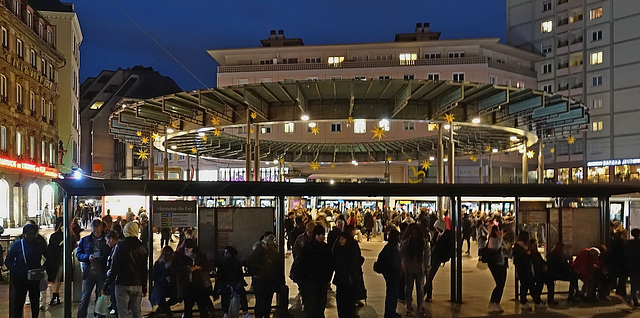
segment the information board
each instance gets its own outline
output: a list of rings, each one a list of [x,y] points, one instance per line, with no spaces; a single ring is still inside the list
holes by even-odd
[[[152,203],[153,215],[153,226],[158,228],[165,227],[193,227],[197,226],[197,206],[196,201],[153,201]]]

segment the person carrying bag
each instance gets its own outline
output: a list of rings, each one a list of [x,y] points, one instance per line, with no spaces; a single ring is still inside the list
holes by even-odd
[[[39,290],[42,291],[46,290],[48,286],[48,277],[46,271],[43,267],[39,267],[41,268],[27,269],[27,280],[32,281],[38,281],[39,285]],[[24,246],[24,240],[21,240],[22,253],[25,264],[28,267],[27,259],[25,255]]]

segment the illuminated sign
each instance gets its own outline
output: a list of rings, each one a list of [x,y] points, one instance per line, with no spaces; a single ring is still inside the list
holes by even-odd
[[[5,167],[18,170],[30,172],[43,175],[49,177],[53,178],[57,178],[58,174],[56,169],[25,162],[20,162],[16,160],[5,158],[0,157],[0,167]]]
[[[616,166],[623,165],[636,165],[640,164],[640,158],[635,158],[631,159],[613,159],[605,160],[593,161],[587,162],[587,166],[590,167]]]

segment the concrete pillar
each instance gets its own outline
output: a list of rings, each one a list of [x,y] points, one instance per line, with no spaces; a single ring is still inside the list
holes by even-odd
[[[254,181],[260,181],[260,155],[259,136],[259,132],[260,128],[259,125],[255,125],[255,135],[254,156]]]
[[[443,123],[438,124],[438,136],[437,159],[437,184],[444,184],[444,159],[443,138]],[[439,196],[437,200],[437,204],[438,218],[441,219],[443,218],[444,208],[444,197]]]
[[[130,144],[126,143],[125,144],[125,167],[126,165],[125,172],[125,178],[129,180],[131,180],[133,176],[133,148],[130,147]]]
[[[246,151],[245,155],[246,159],[245,166],[246,169],[245,174],[245,181],[250,181],[251,179],[251,139],[250,135],[251,131],[251,124],[250,111],[248,107],[247,106],[246,115],[247,122],[246,129],[246,134],[247,138],[246,143]]]
[[[543,149],[543,145],[542,136],[540,136],[538,144],[539,144],[538,155],[537,160],[538,158],[538,184],[543,184],[544,182],[544,164]]]
[[[523,143],[523,148],[524,152],[522,154],[522,182],[523,184],[527,184],[528,167],[528,163],[527,150],[526,139]]]

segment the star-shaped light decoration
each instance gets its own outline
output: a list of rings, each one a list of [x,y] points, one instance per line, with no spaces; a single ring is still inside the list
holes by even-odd
[[[412,162],[412,159],[410,158],[409,157],[407,161],[410,163]]]
[[[535,153],[533,150],[529,150],[526,154],[527,158],[532,159],[534,157]]]
[[[207,141],[207,137],[208,139],[207,135],[204,135],[200,138],[204,141]]]
[[[550,153],[554,153],[555,152],[555,148],[553,147],[551,148],[550,149]]]
[[[314,171],[317,171],[318,170],[320,166],[318,162],[316,161],[312,161],[310,164],[310,168]]]
[[[444,119],[447,123],[451,123],[455,120],[455,116],[451,113],[448,113],[444,115]]]
[[[575,143],[575,137],[571,136],[570,135],[567,139],[568,144],[570,144],[570,145]]]
[[[178,123],[176,122],[172,122],[171,124],[172,128],[178,128]]]
[[[431,164],[430,161],[429,161],[425,159],[425,160],[422,161],[421,166],[422,169],[427,170],[429,169]]]
[[[352,116],[348,117],[346,125],[348,127],[350,127],[351,123],[352,125],[354,121],[354,117],[350,117]]]
[[[319,132],[319,128],[320,127],[317,126],[313,127],[311,132],[315,135],[317,135]]]
[[[129,148],[132,149],[133,149],[134,145],[133,147],[133,144],[129,144]]]
[[[335,164],[331,164],[330,166],[331,168],[335,168]]]
[[[476,157],[478,156],[472,155],[468,158],[473,162],[477,162],[478,158]]]
[[[137,131],[136,134],[137,136],[141,136],[142,135],[142,131]]]
[[[199,151],[198,150],[196,147],[192,147],[194,148],[191,148],[191,152],[195,154]]]
[[[216,127],[213,131],[214,136],[218,137],[219,136],[221,135],[221,130],[217,128]]]
[[[492,147],[489,145],[487,145],[486,144],[485,149],[487,152],[491,152],[492,151]]]
[[[249,132],[252,134],[253,134],[255,130],[253,129],[255,128],[251,127]]]
[[[159,134],[154,132],[154,133],[151,134],[152,141],[153,139],[154,141],[158,139],[160,137]]]
[[[282,158],[279,158],[279,162],[282,163],[286,162],[285,161],[284,157],[280,157]]]
[[[138,159],[145,160],[143,159],[148,159],[148,155],[149,155],[148,151],[145,149],[138,149],[137,153]]]
[[[216,117],[215,117],[211,119],[211,122],[213,126],[219,126],[220,124],[220,118]]]
[[[250,115],[250,116],[252,119],[256,119],[258,116],[256,112],[252,112]]]
[[[149,142],[149,138],[147,137],[142,137],[141,140],[142,144],[148,144]]]
[[[383,127],[377,126],[379,127],[374,128],[372,132],[373,132],[373,136],[372,139],[378,138],[379,142],[383,137],[386,137],[385,133],[385,129]]]
[[[391,162],[393,158],[389,156],[389,157],[386,158],[386,161]]]

